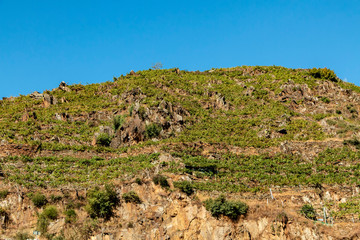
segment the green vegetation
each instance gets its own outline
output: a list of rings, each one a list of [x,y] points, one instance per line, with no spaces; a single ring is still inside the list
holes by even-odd
[[[157,185],[159,185],[164,188],[169,188],[170,186],[168,182],[166,177],[161,175],[157,175],[153,177],[153,182]]]
[[[77,215],[74,209],[69,209],[64,212],[65,216],[65,223],[72,223],[76,222],[77,216]]]
[[[199,179],[191,183],[192,188],[201,190],[210,191],[215,190],[225,192],[248,192],[267,191],[270,186],[295,186],[304,185],[311,186],[318,183],[331,185],[338,184],[360,184],[358,173],[360,166],[357,160],[360,158],[360,152],[354,152],[349,148],[345,147],[343,148],[328,149],[322,152],[312,162],[304,162],[298,155],[292,155],[278,154],[273,156],[263,155],[254,155],[248,156],[242,155],[226,154],[222,155],[215,159],[209,159],[198,155],[190,149],[185,153],[172,153],[173,156],[182,158],[180,163],[173,163],[165,170],[174,173],[187,174],[195,176]],[[340,162],[344,164],[333,165]],[[173,184],[177,186],[178,182]]]
[[[105,133],[101,133],[96,139],[96,144],[98,144],[98,145],[107,147],[110,146],[111,140],[111,136],[109,134]]]
[[[330,80],[334,82],[337,82],[338,80],[337,76],[335,75],[334,71],[331,70],[326,68],[314,68],[309,71],[311,76],[318,78]]]
[[[45,206],[47,207],[43,210],[42,215],[48,219],[53,220],[57,219],[58,217],[58,211],[56,207],[57,206],[50,205],[49,206]]]
[[[312,205],[308,204],[304,204],[306,205],[303,205],[300,212],[307,218],[312,220],[316,220],[316,214],[315,210]]]
[[[70,183],[74,186],[93,186],[97,184],[103,184],[111,181],[114,179],[120,179],[133,176],[143,170],[153,168],[153,162],[158,159],[159,154],[150,154],[146,155],[139,155],[125,158],[105,159],[100,159],[95,157],[90,159],[81,159],[70,157],[46,157],[30,158],[32,159],[24,164],[21,157],[7,157],[0,160],[0,162],[3,166],[3,172],[8,176],[5,180],[29,187],[37,186],[44,188],[49,186],[56,187],[66,185]]]
[[[150,139],[158,137],[162,129],[160,125],[156,124],[149,124],[151,125],[147,125],[145,131],[146,133],[145,134],[148,139]]]
[[[181,181],[179,182],[174,182],[174,186],[180,189],[180,190],[188,195],[190,195],[194,193],[194,190],[191,183],[188,181]]]
[[[1,190],[0,193],[0,199],[5,199],[9,193],[9,191],[7,190]]]
[[[35,206],[39,208],[47,204],[47,199],[43,194],[39,193],[34,193],[36,194],[33,194],[29,196],[31,199],[34,205]]]
[[[31,239],[32,237],[30,234],[22,232],[18,232],[15,237],[16,240],[24,240]]]
[[[113,126],[115,131],[121,127],[125,121],[125,117],[121,115],[116,115],[113,119]]]
[[[86,208],[91,218],[103,218],[107,221],[112,215],[113,217],[113,212],[114,208],[118,205],[120,200],[119,199],[115,190],[113,186],[109,185],[105,185],[105,189],[102,190],[97,187],[89,192],[87,198],[88,204]]]
[[[209,199],[204,202],[205,204],[206,209],[211,212],[212,216],[217,217],[221,215],[227,216],[233,220],[236,220],[240,215],[244,215],[246,214],[248,210],[248,206],[244,203],[239,201],[230,201],[226,200],[225,196],[221,195],[216,199]]]
[[[126,203],[133,203],[140,204],[142,202],[140,198],[137,194],[137,193],[133,191],[129,191],[131,192],[125,193],[123,194],[122,197]]]

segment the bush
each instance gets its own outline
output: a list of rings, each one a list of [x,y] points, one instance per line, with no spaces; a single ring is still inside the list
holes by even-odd
[[[326,97],[321,97],[321,101],[323,101],[325,103],[330,103],[330,99]]]
[[[77,215],[74,209],[69,209],[65,211],[65,223],[72,223],[76,222],[77,216]]]
[[[47,204],[47,202],[48,202],[46,198],[43,194],[37,193],[35,193],[35,194],[31,196],[31,199],[33,203],[35,206],[40,208],[41,207]]]
[[[121,127],[125,120],[124,116],[120,115],[116,115],[113,119],[113,126],[115,131]]]
[[[338,79],[336,75],[332,70],[325,68],[314,68],[309,71],[310,75],[314,77],[315,78],[327,79],[334,82],[338,82]]]
[[[109,134],[105,133],[101,133],[96,139],[96,144],[102,146],[110,146],[111,140],[111,138]]]
[[[194,193],[194,191],[192,185],[189,181],[184,181],[180,182],[175,182],[174,185],[176,187],[180,189],[180,190],[188,195],[190,195]]]
[[[137,194],[137,193],[133,191],[129,191],[131,192],[125,193],[123,194],[122,197],[125,201],[127,203],[131,202],[134,203],[140,204],[142,202],[140,198]]]
[[[50,196],[51,202],[56,203],[54,202],[58,202],[62,200],[62,196],[58,195],[53,195],[53,194]]]
[[[166,178],[167,177],[165,177],[161,175],[157,175],[153,177],[153,182],[157,185],[159,185],[164,188],[169,188],[170,186]]]
[[[158,137],[162,129],[160,125],[153,123],[154,124],[147,125],[145,129],[145,134],[148,139],[150,139]]]
[[[43,216],[51,220],[53,220],[57,219],[58,215],[58,211],[56,207],[51,205],[49,206],[47,206],[42,213]]]
[[[140,178],[136,178],[135,181],[138,185],[142,185],[142,180]]]
[[[316,220],[316,214],[314,209],[312,205],[308,204],[304,204],[306,205],[303,205],[300,212],[307,218],[312,220]]]
[[[9,191],[7,190],[3,190],[1,191],[0,192],[0,199],[5,199],[9,193]]]
[[[49,219],[42,214],[40,214],[37,221],[37,230],[41,232],[42,233],[46,233],[47,231],[47,229],[49,225]]]
[[[244,215],[247,213],[248,209],[248,205],[240,201],[227,201],[224,195],[220,195],[217,199],[209,199],[205,201],[205,206],[207,210],[211,212],[212,216],[217,217],[221,215],[227,216],[231,219],[233,220],[237,219],[240,215]]]
[[[23,240],[32,239],[32,236],[30,234],[21,232],[18,232],[15,237],[16,240]]]
[[[87,210],[91,218],[96,218],[100,217],[105,219],[108,220],[112,215],[113,217],[113,211],[119,202],[119,199],[113,187],[109,185],[106,185],[104,190],[99,190],[101,189],[97,188],[94,189],[89,192],[87,202],[88,200]]]

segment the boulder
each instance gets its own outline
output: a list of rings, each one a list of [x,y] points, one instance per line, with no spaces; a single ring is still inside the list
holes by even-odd
[[[71,90],[68,86],[64,81],[62,81],[59,86],[59,89],[67,92],[70,92]]]

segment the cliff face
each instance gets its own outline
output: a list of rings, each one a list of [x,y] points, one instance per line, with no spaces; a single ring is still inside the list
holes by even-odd
[[[114,216],[107,221],[87,219],[87,214],[81,202],[86,193],[82,191],[66,190],[61,191],[54,189],[43,191],[50,200],[50,195],[67,196],[54,204],[60,212],[64,212],[70,201],[76,205],[77,223],[66,223],[64,214],[60,214],[58,219],[51,221],[48,226],[47,237],[43,235],[40,239],[45,239],[52,235],[60,235],[65,239],[213,239],[356,239],[360,239],[359,223],[347,223],[335,222],[331,224],[325,224],[321,222],[312,222],[299,215],[297,210],[304,203],[318,204],[324,201],[319,195],[311,189],[273,189],[273,195],[275,199],[271,199],[270,194],[258,195],[249,194],[231,195],[231,199],[241,199],[249,205],[250,209],[247,215],[234,220],[224,217],[214,218],[203,206],[202,201],[211,197],[207,194],[198,193],[190,197],[173,189],[167,190],[155,185],[152,181],[148,180],[140,185],[134,182],[127,182],[117,186],[116,190],[119,195],[131,191],[135,191],[143,202],[139,204],[122,202],[114,211]],[[20,233],[32,233],[38,221],[38,216],[44,208],[36,208],[21,189],[13,189],[6,199],[0,202],[1,208],[6,209],[9,213],[6,217],[2,216],[2,238],[7,239]],[[324,193],[327,198],[343,201],[355,194],[345,190],[341,192],[337,189],[330,189]],[[355,189],[358,195],[359,188]]]
[[[360,145],[359,135],[360,87],[341,81],[330,69],[290,69],[279,67],[237,67],[201,72],[190,72],[177,69],[133,72],[102,84],[68,86],[63,81],[58,88],[42,93],[35,92],[29,95],[0,100],[0,201],[1,237],[5,239],[25,239],[33,237],[33,230],[39,231],[42,239],[260,239],[360,239],[360,197],[359,193]],[[210,207],[210,201],[217,203]]]

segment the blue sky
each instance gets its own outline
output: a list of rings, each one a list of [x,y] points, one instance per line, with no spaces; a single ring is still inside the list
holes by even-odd
[[[70,84],[103,82],[130,71],[148,69],[156,62],[161,62],[165,68],[177,67],[188,70],[206,70],[215,67],[227,67],[247,65],[278,65],[295,68],[327,67],[333,69],[339,77],[360,86],[360,1],[305,0],[267,1],[263,0],[235,1],[226,0],[218,1],[160,1],[100,1],[36,0],[30,1],[0,0],[0,97],[23,94],[55,88],[62,80]]]

